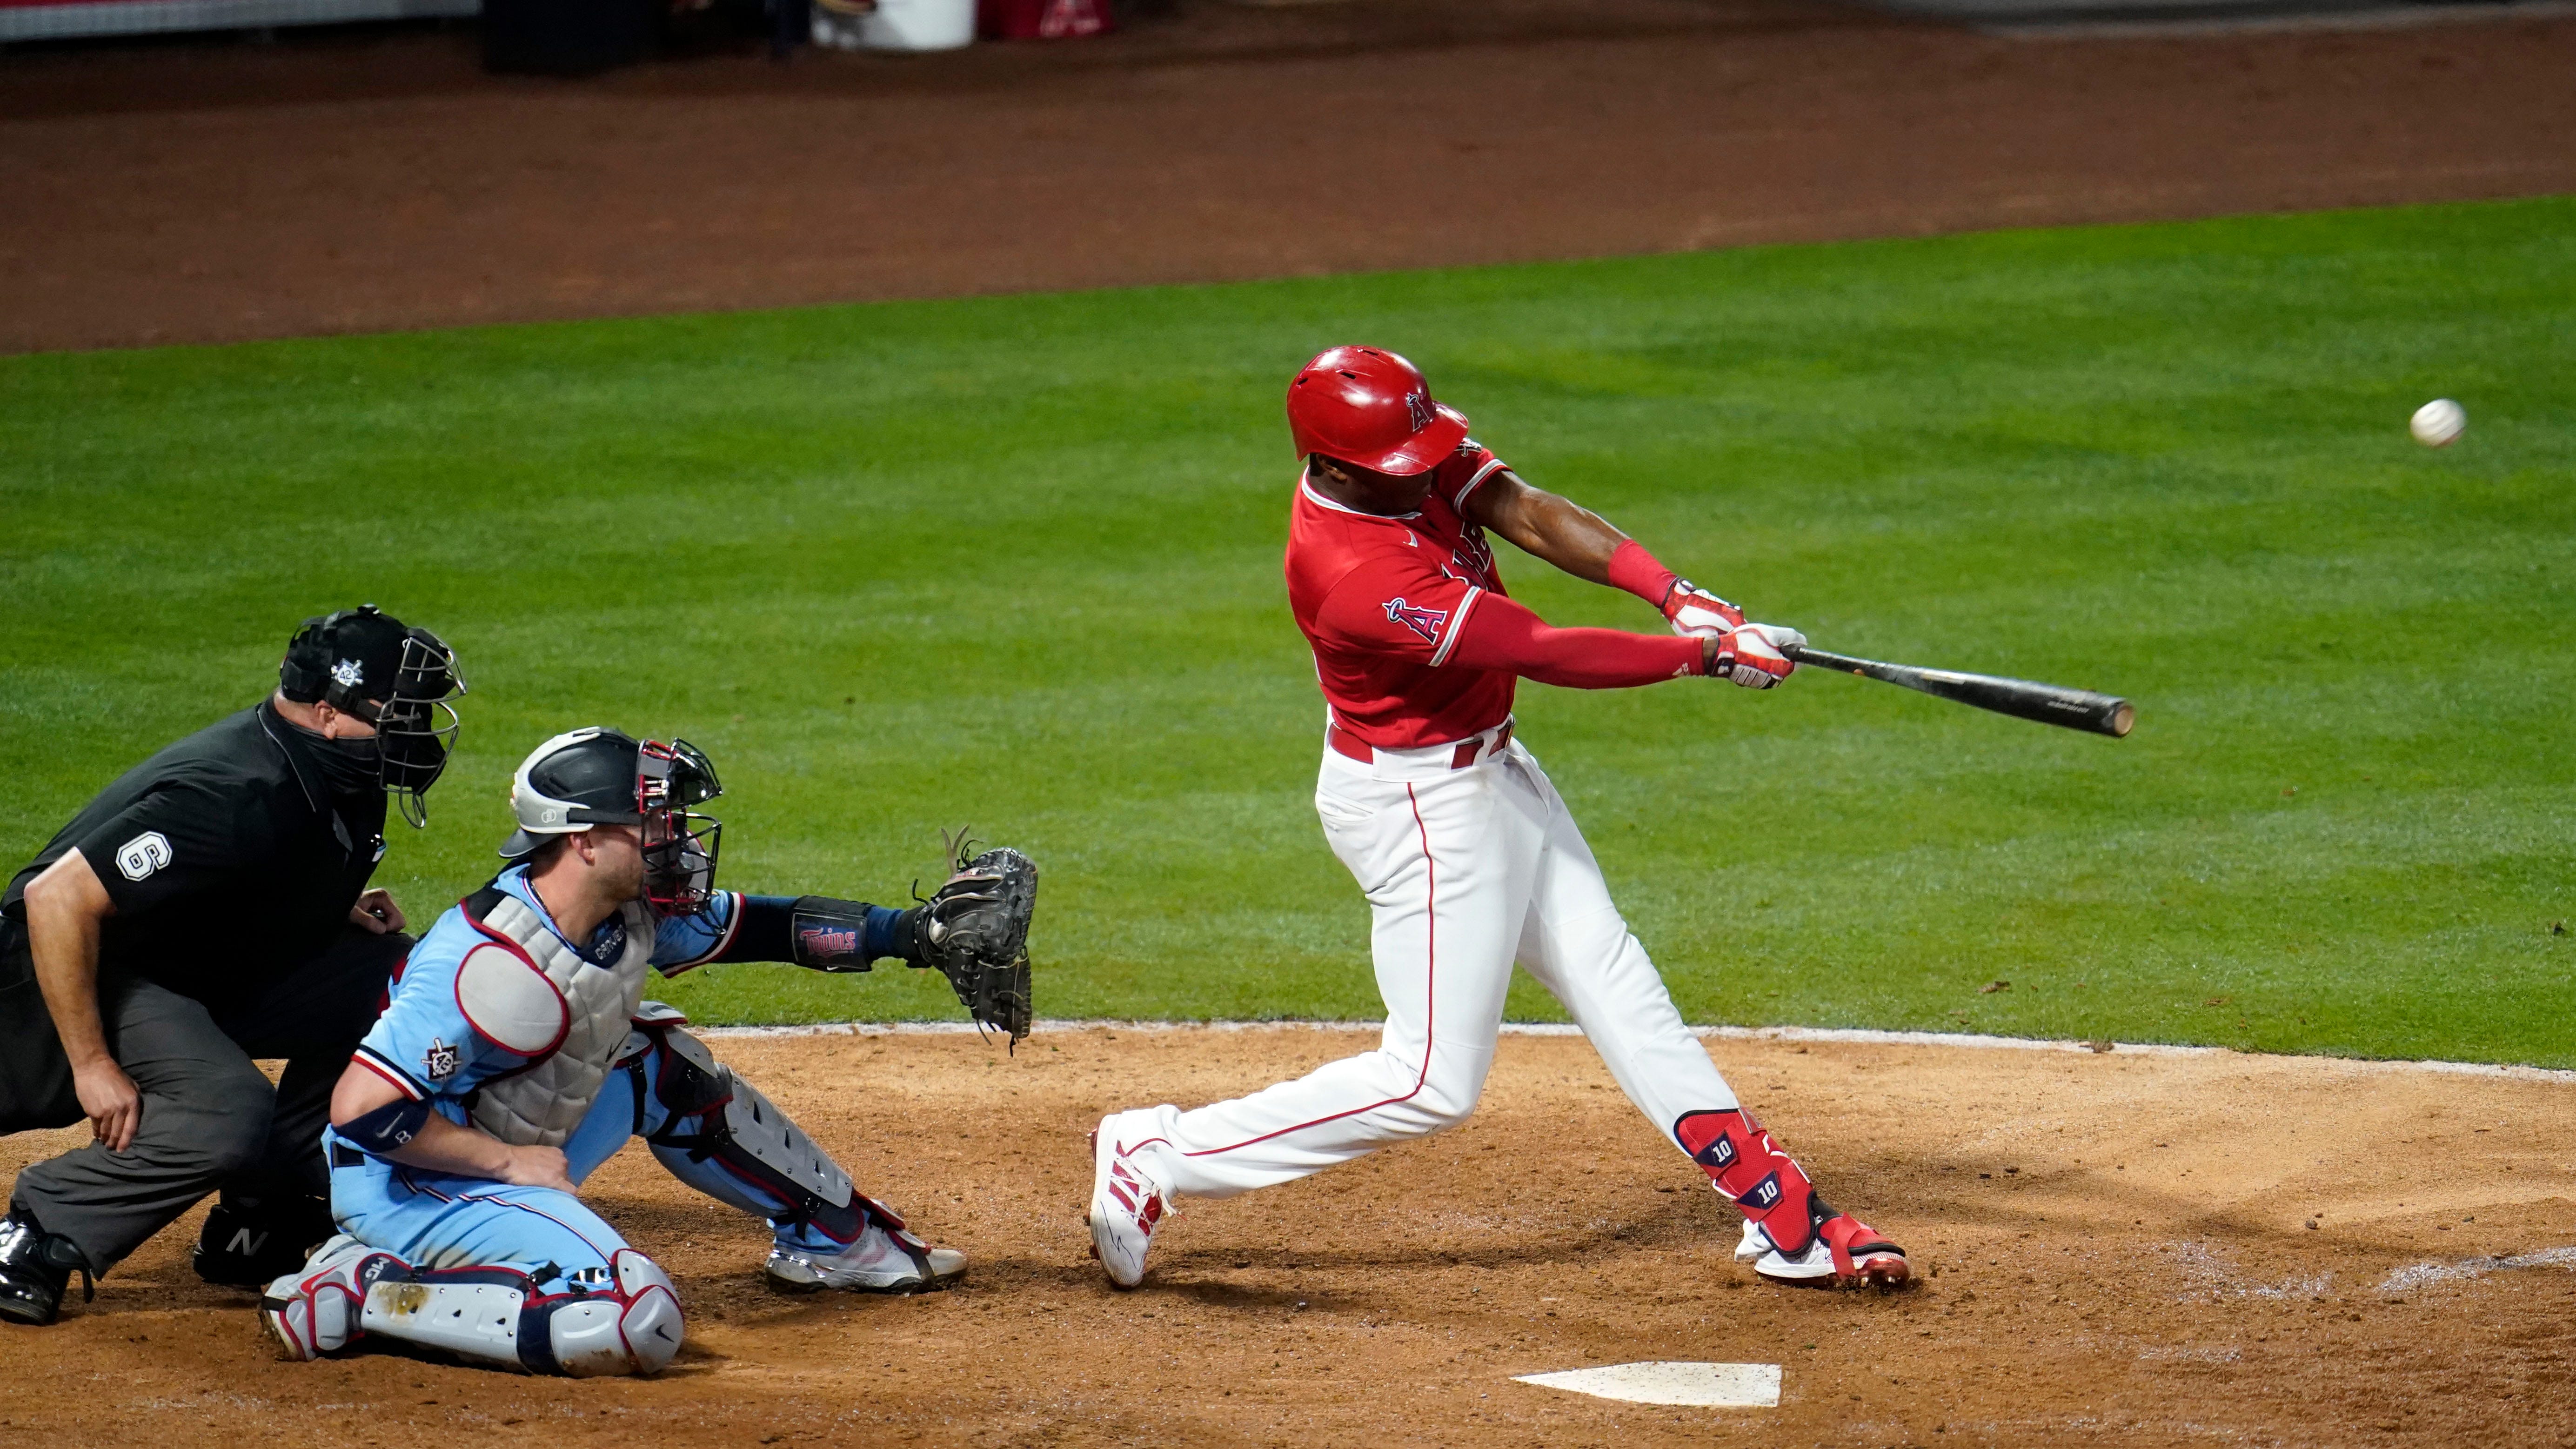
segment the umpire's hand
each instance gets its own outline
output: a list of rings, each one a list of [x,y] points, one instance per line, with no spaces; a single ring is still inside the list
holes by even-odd
[[[130,1147],[139,1126],[141,1095],[132,1080],[113,1059],[102,1056],[74,1066],[73,1071],[77,1099],[93,1128],[95,1140],[113,1152],[124,1152]]]
[[[406,918],[387,890],[373,888],[363,892],[349,912],[351,922],[373,934],[379,935],[403,931],[408,926]]]

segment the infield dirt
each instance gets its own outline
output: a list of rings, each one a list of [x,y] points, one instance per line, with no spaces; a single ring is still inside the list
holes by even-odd
[[[1895,1296],[1771,1287],[1732,1261],[1736,1215],[1622,1097],[1579,1037],[1506,1037],[1483,1107],[1468,1125],[1266,1193],[1189,1205],[1159,1239],[1146,1287],[1116,1294],[1086,1257],[1084,1130],[1109,1107],[1228,1096],[1375,1044],[1363,1032],[1292,1028],[1061,1031],[1032,1038],[1014,1056],[963,1034],[726,1038],[716,1044],[932,1239],[971,1255],[964,1288],[917,1299],[775,1295],[762,1284],[762,1226],[693,1196],[632,1148],[594,1177],[590,1199],[677,1276],[691,1322],[682,1358],[656,1380],[541,1381],[370,1351],[317,1365],[282,1363],[257,1330],[249,1295],[199,1284],[184,1262],[196,1215],[159,1237],[54,1329],[0,1331],[11,1365],[0,1442],[34,1444],[452,1443],[1503,1444],[1719,1441],[1751,1444],[2162,1443],[2535,1445],[2576,1444],[2575,1272],[2576,1144],[2576,1086],[2532,1076],[2457,1075],[2335,1060],[1724,1040],[1710,1046],[1733,1083],[1833,1197],[1910,1247],[1920,1285]],[[1777,1410],[1686,1410],[1613,1404],[1512,1382],[1512,1375],[1644,1359],[1780,1363],[1784,1396]],[[0,1171],[78,1140],[65,1132],[0,1142]]]

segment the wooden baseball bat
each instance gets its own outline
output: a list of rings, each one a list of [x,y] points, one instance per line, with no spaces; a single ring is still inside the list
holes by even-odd
[[[2100,693],[2023,680],[1893,664],[1837,654],[1806,646],[1794,646],[1785,652],[1796,662],[1855,674],[1998,713],[2117,738],[2126,736],[2134,724],[2134,709],[2127,700]]]

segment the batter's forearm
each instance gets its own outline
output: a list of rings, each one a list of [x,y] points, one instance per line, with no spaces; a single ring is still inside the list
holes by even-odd
[[[1629,537],[1596,514],[1560,496],[1533,487],[1506,469],[1484,482],[1468,497],[1467,512],[1472,520],[1495,531],[1525,551],[1570,574],[1598,584],[1611,584],[1611,560]]]
[[[1705,672],[1708,642],[1695,638],[1643,635],[1608,629],[1552,627],[1518,602],[1497,595],[1480,595],[1461,627],[1448,661],[1450,666],[1512,673],[1544,684],[1587,689],[1635,687]]]
[[[72,850],[29,883],[23,896],[34,972],[68,1060],[76,1068],[109,1058],[97,992],[97,969],[102,923],[114,910],[104,888],[77,849]]]

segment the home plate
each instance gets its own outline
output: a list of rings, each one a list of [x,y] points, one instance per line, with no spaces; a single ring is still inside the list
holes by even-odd
[[[1776,1407],[1780,1400],[1781,1368],[1774,1364],[1649,1361],[1515,1377],[1515,1381],[1615,1400],[1668,1406]]]

